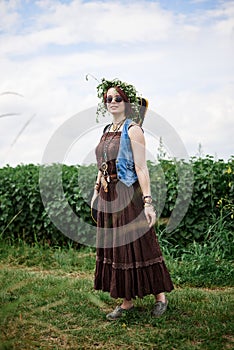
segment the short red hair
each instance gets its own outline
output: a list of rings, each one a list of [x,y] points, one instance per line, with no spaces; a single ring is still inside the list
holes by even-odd
[[[131,105],[131,104],[127,96],[121,88],[114,86],[113,87],[123,99],[123,100],[125,103],[125,113],[127,117],[133,115],[133,111]],[[108,92],[104,93],[104,102],[106,106],[107,100],[107,93]],[[109,87],[108,91],[110,89]]]

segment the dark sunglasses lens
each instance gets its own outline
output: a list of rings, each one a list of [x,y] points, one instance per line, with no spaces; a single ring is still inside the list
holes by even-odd
[[[107,103],[111,103],[113,99],[118,103],[122,102],[123,100],[121,96],[117,96],[113,98],[112,96],[108,96],[106,100]]]
[[[116,102],[119,103],[123,101],[121,100],[123,100],[121,96],[116,96],[115,99]]]
[[[111,103],[113,98],[111,97],[113,96],[108,96],[107,99],[107,103]]]

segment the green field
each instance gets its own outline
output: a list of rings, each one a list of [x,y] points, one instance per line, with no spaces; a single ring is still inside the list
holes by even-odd
[[[20,349],[24,350],[35,349],[135,349],[175,350],[186,349],[208,349],[212,350],[233,349],[234,345],[234,307],[233,264],[229,261],[216,263],[212,256],[207,256],[199,261],[191,259],[175,259],[165,256],[176,288],[173,292],[168,295],[169,307],[165,315],[159,319],[154,319],[149,315],[154,302],[153,296],[148,296],[143,299],[135,299],[135,312],[115,322],[106,322],[105,315],[114,308],[119,301],[111,299],[107,293],[98,292],[93,290],[93,276],[95,264],[95,254],[94,249],[85,248],[80,250],[42,247],[36,246],[31,247],[23,243],[7,245],[2,241],[1,246],[0,274],[1,288],[0,297],[1,342],[0,349]]]

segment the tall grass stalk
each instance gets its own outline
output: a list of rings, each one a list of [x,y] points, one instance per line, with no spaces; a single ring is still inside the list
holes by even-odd
[[[2,239],[4,233],[14,220],[19,216],[23,209],[19,210],[17,214],[16,213],[5,227],[0,234],[0,239]]]

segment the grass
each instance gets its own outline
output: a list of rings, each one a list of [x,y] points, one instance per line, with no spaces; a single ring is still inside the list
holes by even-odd
[[[154,296],[148,296],[143,299],[136,299],[135,304],[136,308],[131,317],[127,315],[123,318],[115,322],[108,322],[105,318],[106,313],[112,310],[118,302],[110,298],[108,293],[104,293],[93,290],[93,277],[95,262],[95,251],[88,248],[78,251],[74,249],[44,248],[38,246],[30,247],[23,243],[12,245],[7,245],[2,242],[0,260],[0,314],[1,350],[59,349],[108,349],[139,350],[143,349],[158,350],[198,350],[202,349],[211,350],[232,349],[234,345],[234,323],[233,312],[234,308],[233,265],[229,262],[223,262],[217,261],[216,268],[212,265],[209,272],[209,265],[214,257],[206,257],[205,263],[207,276],[205,276],[204,267],[198,257],[194,268],[194,262],[185,256],[181,259],[173,259],[166,257],[176,287],[174,291],[168,295],[169,307],[165,315],[159,319],[155,319],[150,316],[150,311],[154,303]]]

